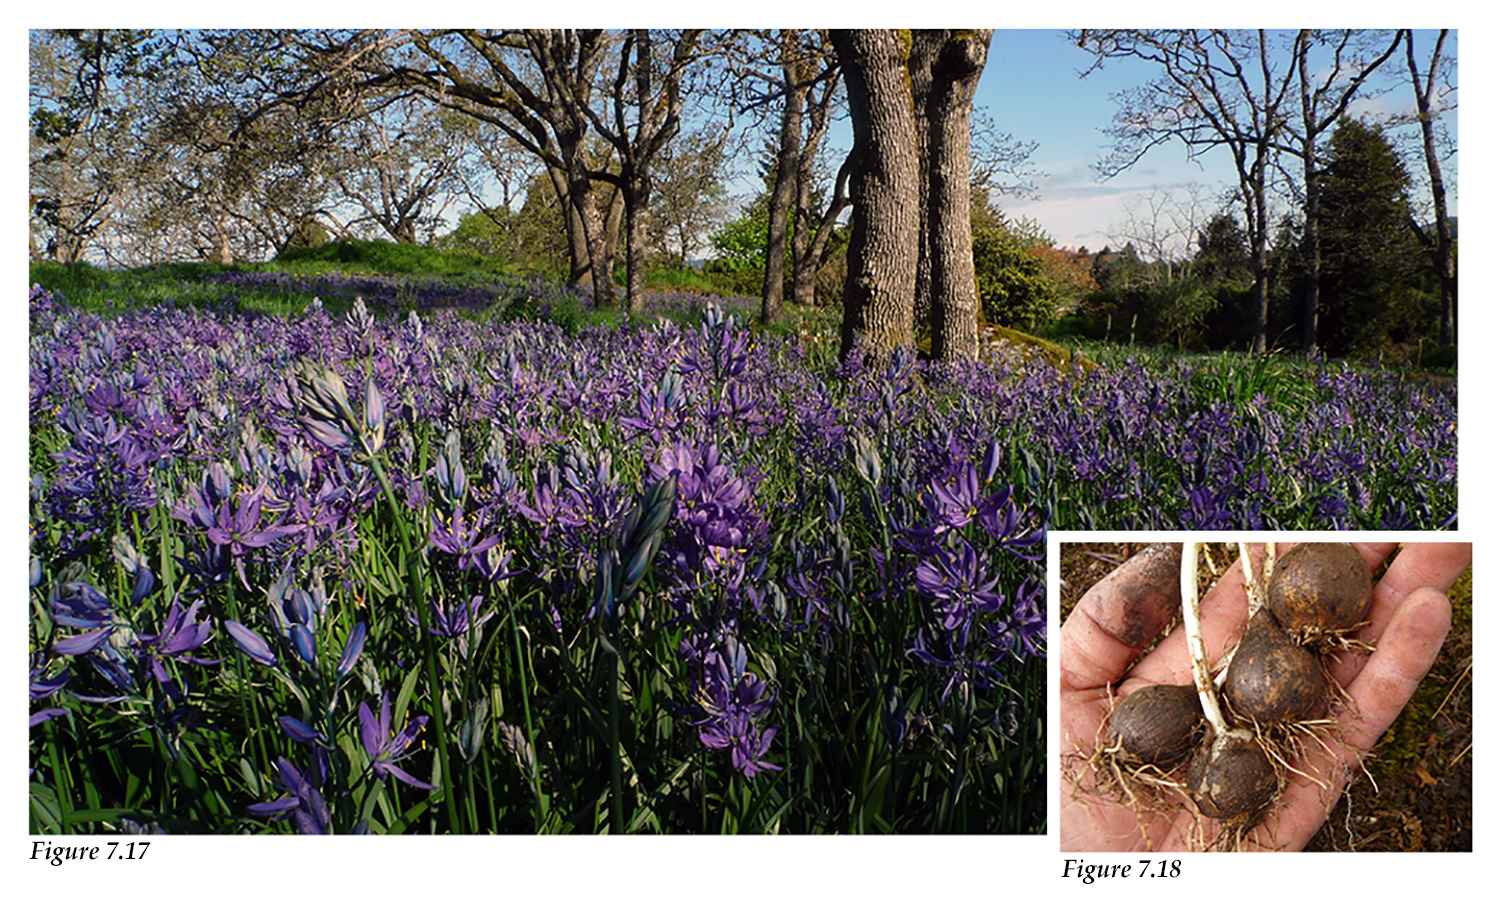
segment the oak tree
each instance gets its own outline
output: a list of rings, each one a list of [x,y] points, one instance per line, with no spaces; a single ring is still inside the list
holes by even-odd
[[[842,355],[861,353],[881,362],[895,347],[913,344],[914,304],[929,304],[933,362],[944,363],[975,356],[977,349],[977,304],[969,223],[970,181],[969,142],[974,93],[987,56],[991,30],[834,30],[832,37],[847,86],[854,137],[848,265],[841,343]]]

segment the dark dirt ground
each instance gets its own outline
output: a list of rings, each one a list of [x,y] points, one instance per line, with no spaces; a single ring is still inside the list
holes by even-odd
[[[1472,568],[1460,578],[1449,595],[1454,607],[1453,625],[1438,658],[1401,715],[1382,738],[1365,762],[1369,775],[1357,774],[1331,813],[1330,819],[1307,846],[1306,851],[1472,851]],[[1060,546],[1060,604],[1064,619],[1089,587],[1148,544],[1143,543],[1065,543]],[[1205,590],[1236,558],[1235,545],[1209,544],[1200,584]]]

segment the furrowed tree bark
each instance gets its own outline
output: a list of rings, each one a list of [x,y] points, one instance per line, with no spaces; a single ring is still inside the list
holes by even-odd
[[[646,247],[644,229],[644,215],[649,197],[649,186],[636,180],[627,187],[622,187],[621,192],[624,199],[626,242],[626,304],[628,312],[638,313],[644,305],[644,284]]]
[[[578,225],[581,229],[589,268],[589,282],[593,289],[595,307],[613,306],[615,302],[612,274],[612,262],[609,257],[604,239],[604,228],[593,187],[586,173],[571,165],[568,172],[568,200],[577,217]]]
[[[933,158],[930,122],[935,118],[942,123],[948,114],[935,110],[933,67],[947,37],[946,30],[912,30],[911,50],[908,63],[913,102],[918,168],[918,227],[916,275],[913,299],[913,329],[930,328],[933,322],[932,303],[932,257],[931,244],[932,226],[931,197]]]
[[[930,311],[931,362],[942,365],[977,357],[977,296],[970,221],[970,114],[994,30],[947,30],[931,64],[926,136],[927,168],[924,174],[926,221],[927,304]],[[921,272],[919,263],[918,310],[921,304]]]
[[[620,239],[624,222],[624,201],[617,189],[610,187],[609,198],[603,209],[605,260],[612,277]]]
[[[548,167],[548,176],[557,195],[569,250],[569,285],[588,286],[592,284],[592,276],[583,224],[578,212],[570,205],[566,172],[560,168]]]
[[[897,346],[912,346],[912,301],[916,278],[919,187],[913,102],[907,67],[911,35],[891,30],[835,30],[832,34],[848,90],[856,162],[851,183],[852,212],[840,356],[858,355],[883,364]]]
[[[778,323],[784,316],[785,259],[787,239],[786,234],[801,151],[803,114],[808,88],[801,78],[798,46],[795,33],[782,31],[782,81],[784,101],[777,159],[777,170],[768,206],[767,250],[760,320],[763,324]]]

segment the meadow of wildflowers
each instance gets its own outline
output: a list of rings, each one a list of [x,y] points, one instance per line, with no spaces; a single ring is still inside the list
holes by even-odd
[[[1040,832],[1045,828],[1044,539],[1047,528],[1439,528],[1456,510],[1456,392],[1367,369],[1319,367],[1290,398],[1235,397],[1191,367],[1128,362],[1083,373],[998,353],[941,374],[902,354],[877,371],[837,362],[826,340],[748,332],[733,311],[703,302],[692,325],[652,321],[570,331],[546,320],[548,293],[538,290],[536,318],[437,308],[411,285],[390,309],[325,311],[317,297],[292,317],[164,304],[104,317],[77,311],[37,287],[30,297],[30,803],[32,832]]]

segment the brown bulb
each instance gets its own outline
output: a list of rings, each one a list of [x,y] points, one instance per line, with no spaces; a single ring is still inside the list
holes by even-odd
[[[1223,692],[1237,715],[1265,724],[1293,722],[1320,717],[1326,709],[1326,685],[1317,655],[1306,648],[1293,643],[1268,612],[1262,610],[1250,622],[1226,674]]]
[[[1371,571],[1358,551],[1350,543],[1305,543],[1295,547],[1278,561],[1268,591],[1268,606],[1294,643],[1303,644],[1347,632],[1366,618],[1372,599]]]
[[[1219,735],[1207,746],[1201,747],[1188,766],[1188,793],[1202,814],[1208,817],[1245,825],[1254,823],[1279,793],[1279,782],[1273,766],[1260,743],[1256,739]]]
[[[1109,725],[1110,739],[1118,738],[1124,751],[1136,760],[1166,770],[1176,767],[1191,753],[1201,736],[1204,719],[1194,686],[1150,685],[1136,691],[1117,706]]]

